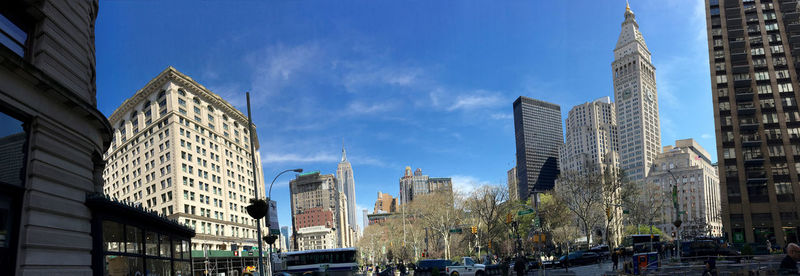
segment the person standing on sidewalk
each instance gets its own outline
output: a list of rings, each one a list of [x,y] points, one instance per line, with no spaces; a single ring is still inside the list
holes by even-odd
[[[800,246],[794,243],[791,243],[786,246],[786,257],[782,261],[779,270],[780,275],[798,275],[797,261],[800,261]]]
[[[613,271],[617,271],[618,269],[619,256],[619,252],[616,250],[614,251],[613,251],[611,255],[611,259],[613,264]]]

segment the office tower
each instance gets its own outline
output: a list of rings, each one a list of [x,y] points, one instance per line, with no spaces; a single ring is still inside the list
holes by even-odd
[[[169,220],[103,196],[102,172],[105,166],[102,155],[112,143],[113,128],[97,107],[94,28],[98,10],[98,0],[54,1],[23,1],[11,0],[0,4],[0,87],[0,171],[0,275],[100,275],[112,269],[126,274],[132,271],[144,272],[143,262],[165,262],[172,265],[161,268],[164,274],[191,274],[191,264],[187,254],[188,241],[194,234],[191,229]],[[169,251],[176,253],[157,257],[133,250],[125,252],[123,244],[131,248],[148,248],[157,241],[144,239],[162,234],[173,246]],[[128,229],[129,241],[122,240],[122,229]]]
[[[800,115],[797,105],[798,82],[796,69],[800,62],[800,44],[796,39],[800,32],[797,7],[797,1],[777,1],[761,0],[729,1],[707,0],[706,5],[709,55],[718,155],[720,188],[722,193],[723,229],[732,242],[764,244],[768,239],[774,244],[783,246],[789,242],[798,242],[798,233],[800,205],[798,175],[800,171]]]
[[[682,222],[681,231],[683,237],[692,236],[722,236],[721,203],[717,168],[710,160],[710,154],[691,138],[676,141],[674,146],[665,146],[662,153],[658,155],[645,182],[658,186],[663,193],[671,193],[673,186],[677,184],[677,200]],[[672,198],[667,198],[663,204],[664,208],[660,218],[654,219],[658,226],[664,233],[679,233],[673,224],[677,217]]]
[[[517,191],[520,200],[527,200],[530,195],[547,191],[553,189],[555,180],[559,173],[558,168],[558,149],[563,142],[563,138],[560,106],[550,103],[526,97],[520,96],[513,104],[516,145],[517,173],[518,187]]]
[[[134,203],[191,226],[198,233],[192,242],[192,250],[229,250],[233,244],[240,246],[257,246],[256,221],[249,216],[245,209],[253,197],[264,198],[263,179],[257,140],[255,146],[256,171],[252,171],[250,139],[247,117],[223,99],[172,67],[168,67],[118,107],[108,118],[114,130],[114,139],[104,158],[107,164],[103,174],[105,194],[121,200]],[[257,190],[253,183],[254,179],[259,184]],[[263,219],[261,229],[266,229]]]
[[[348,221],[352,222],[356,222],[356,203],[353,170],[350,162],[347,159],[345,149],[343,145],[342,150],[342,158],[340,163],[338,164],[336,176],[337,176],[337,181],[340,186],[340,190],[346,195],[347,200],[346,205]],[[350,225],[353,230],[355,230],[356,223]]]
[[[374,207],[373,214],[383,213],[393,213],[397,211],[397,199],[393,197],[389,194],[383,193],[379,191],[378,196],[375,202]]]
[[[510,200],[519,200],[519,195],[517,190],[518,188],[517,171],[516,167],[513,167],[513,168],[507,171],[507,175],[508,195]]]
[[[427,194],[438,191],[452,192],[452,178],[432,178],[427,175],[423,175],[420,168],[416,169],[412,175],[411,171],[411,167],[407,166],[404,171],[404,175],[399,179],[400,189],[400,195],[399,197],[401,205],[412,201],[415,196]]]
[[[618,167],[617,153],[618,151],[616,118],[614,105],[608,96],[596,100],[575,106],[569,112],[565,124],[565,130],[566,141],[560,151],[559,167],[561,171],[592,172],[601,173],[607,166]]]
[[[661,149],[660,127],[655,68],[651,61],[651,54],[646,45],[633,12],[627,6],[621,31],[614,52],[615,59],[612,63],[615,107],[618,128],[620,167],[631,180],[643,180],[648,173],[648,169]]]
[[[352,246],[352,236],[354,232],[348,224],[346,209],[346,195],[338,189],[341,187],[333,174],[322,175],[319,171],[300,174],[290,181],[292,219],[294,235],[298,250],[335,248]]]
[[[282,226],[280,230],[281,232],[281,239],[283,239],[285,245],[288,251],[293,249],[290,242],[289,241],[289,227],[287,226]]]
[[[363,231],[366,229],[369,224],[368,219],[368,210],[366,209],[362,209],[362,224],[363,222],[362,231]]]

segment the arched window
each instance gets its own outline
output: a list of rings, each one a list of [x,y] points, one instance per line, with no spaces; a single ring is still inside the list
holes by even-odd
[[[228,118],[224,113],[222,116],[223,121],[227,121],[228,119]]]
[[[143,105],[143,108],[141,109],[145,110],[149,110],[151,103],[150,101],[146,101]]]
[[[186,94],[184,90],[180,88],[178,90],[178,94],[181,96],[186,96]]]
[[[214,112],[215,109],[210,105],[208,105],[207,108],[209,112]]]
[[[131,115],[131,119],[134,120],[137,118],[138,112],[134,110],[135,111],[132,111]]]
[[[166,90],[161,90],[163,91],[159,92],[158,97],[160,99],[166,96],[165,95]]]
[[[195,97],[194,96],[193,101],[195,104],[200,104],[200,102],[199,98]]]

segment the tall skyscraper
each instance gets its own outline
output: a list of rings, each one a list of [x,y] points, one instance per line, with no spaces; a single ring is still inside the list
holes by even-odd
[[[362,226],[363,224],[362,231],[363,231],[366,229],[369,224],[368,221],[368,210],[366,209],[362,209]]]
[[[632,11],[630,7],[626,7],[621,31],[614,52],[614,60],[612,64],[615,106],[618,126],[620,166],[632,180],[643,180],[648,173],[648,169],[661,149],[661,141],[657,90],[655,68],[651,62],[651,56]]]
[[[798,241],[800,203],[798,175],[800,171],[800,113],[797,106],[797,94],[798,89],[797,68],[800,64],[800,42],[796,39],[800,34],[797,1],[709,0],[706,3],[709,56],[719,165],[719,177],[722,194],[723,229],[733,243],[763,243],[767,240],[780,245]]]
[[[353,172],[351,164],[347,159],[345,149],[343,145],[342,150],[342,157],[341,161],[338,165],[337,172],[337,180],[340,187],[340,191],[344,192],[347,198],[346,208],[347,210],[348,221],[353,222],[350,226],[355,232],[356,212],[356,203]]]
[[[513,168],[507,171],[507,175],[508,195],[510,200],[519,200],[518,186],[517,171],[516,167],[513,167]]]
[[[230,250],[231,244],[257,246],[256,221],[249,216],[245,209],[252,197],[265,198],[258,141],[253,141],[256,152],[251,154],[248,121],[245,115],[220,97],[172,67],[168,67],[114,111],[108,119],[115,130],[114,141],[104,156],[107,165],[103,175],[105,194],[126,201],[134,202],[191,226],[197,231],[197,236],[192,241],[192,249]],[[251,155],[255,155],[256,171],[252,170]],[[253,184],[254,179],[258,184],[256,189]]]
[[[283,226],[280,228],[281,234],[281,239],[283,239],[287,249],[291,250],[292,249],[292,245],[289,241],[289,227],[287,226]]]
[[[452,192],[452,182],[451,178],[432,178],[427,175],[423,175],[420,168],[416,169],[412,175],[411,167],[407,166],[404,171],[404,175],[399,179],[400,189],[400,197],[399,195],[400,205],[413,201],[415,196],[426,194],[437,191],[445,191]]]
[[[520,200],[527,200],[530,194],[544,192],[550,190],[554,187],[555,180],[559,173],[558,168],[558,160],[559,148],[563,141],[562,123],[560,106],[550,103],[526,97],[520,96],[513,104],[516,145],[517,173],[518,187],[517,191]]]
[[[671,192],[676,179],[678,187],[677,200],[682,221],[681,232],[692,235],[709,236],[722,236],[721,206],[717,167],[710,162],[710,154],[692,139],[684,139],[675,141],[675,146],[665,146],[662,153],[658,155],[646,182],[656,184],[662,192]],[[664,203],[662,215],[654,220],[658,227],[667,234],[679,231],[672,223],[677,218],[673,202],[670,200]]]
[[[600,173],[607,166],[619,167],[617,155],[618,149],[616,116],[614,106],[609,97],[605,97],[576,106],[569,111],[565,124],[566,141],[560,150],[559,166],[561,171],[573,171],[584,172],[590,170]]]

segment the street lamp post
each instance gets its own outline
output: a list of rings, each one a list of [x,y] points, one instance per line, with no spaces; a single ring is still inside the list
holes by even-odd
[[[666,170],[670,174],[674,181],[674,183],[672,186],[672,191],[673,205],[675,210],[676,216],[676,220],[672,223],[676,228],[676,245],[677,257],[679,263],[680,261],[680,233],[679,228],[682,223],[680,216],[680,210],[678,202],[678,188],[677,190],[678,181],[675,175],[670,170]]]
[[[262,237],[267,241],[270,246],[270,257],[269,261],[271,266],[271,254],[273,250],[273,244],[275,240],[275,237],[267,238],[273,235],[268,231],[270,231],[269,227],[271,223],[269,215],[269,207],[271,200],[271,189],[278,177],[284,173],[292,171],[298,173],[302,173],[303,169],[300,168],[296,169],[291,169],[285,170],[276,175],[270,185],[268,193],[267,202],[267,212],[266,223],[268,236]]]

